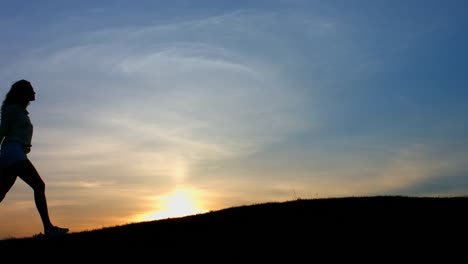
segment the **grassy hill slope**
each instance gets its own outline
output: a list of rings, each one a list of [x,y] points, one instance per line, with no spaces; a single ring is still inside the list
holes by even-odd
[[[130,224],[70,234],[63,237],[52,238],[36,237],[4,240],[0,242],[0,253],[18,250],[22,252],[48,252],[55,251],[72,256],[77,259],[85,259],[92,256],[114,261],[125,257],[140,258],[170,258],[174,260],[187,260],[222,263],[227,260],[243,262],[246,258],[250,260],[273,260],[286,259],[289,263],[294,259],[305,260],[326,255],[329,261],[347,254],[351,258],[372,254],[393,256],[423,254],[423,256],[450,251],[452,257],[465,247],[468,219],[466,212],[468,208],[468,197],[434,198],[427,197],[375,196],[300,200],[239,206],[197,215]],[[16,257],[28,257],[27,253]]]

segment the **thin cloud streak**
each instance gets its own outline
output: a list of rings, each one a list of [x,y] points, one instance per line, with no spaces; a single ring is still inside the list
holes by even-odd
[[[38,100],[32,111],[36,125],[34,158],[40,165],[40,169],[50,182],[49,191],[54,199],[64,199],[84,188],[122,197],[121,185],[125,184],[138,193],[162,193],[162,189],[193,175],[180,175],[180,171],[190,172],[193,163],[199,163],[206,159],[226,159],[245,156],[255,152],[272,142],[280,141],[290,133],[304,127],[302,117],[295,112],[294,105],[299,101],[293,90],[288,89],[282,85],[281,76],[275,76],[274,67],[255,58],[246,57],[236,51],[215,45],[186,42],[168,42],[163,45],[150,45],[145,49],[140,46],[132,47],[132,43],[149,43],[158,39],[157,30],[148,35],[139,30],[138,39],[132,38],[122,42],[126,32],[114,32],[122,44],[114,44],[116,39],[110,38],[97,44],[90,38],[84,45],[50,49],[40,48],[24,61],[16,64],[10,72],[21,72],[33,79],[38,91]],[[63,123],[48,122],[47,117],[63,115]],[[66,187],[70,192],[58,194],[58,189]],[[223,22],[221,17],[207,24],[217,24]],[[194,26],[198,29],[207,22],[202,21]],[[174,25],[174,30],[181,31],[181,25]],[[113,183],[105,185],[101,184],[112,179]],[[127,197],[130,204],[136,198]],[[137,212],[127,211],[128,216]]]

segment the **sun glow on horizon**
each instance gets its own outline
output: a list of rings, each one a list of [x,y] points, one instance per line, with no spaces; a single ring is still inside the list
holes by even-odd
[[[155,198],[162,204],[159,210],[141,214],[133,218],[133,221],[139,222],[144,221],[148,221],[168,218],[175,217],[179,217],[197,214],[206,212],[206,210],[203,210],[201,205],[200,205],[197,193],[195,190],[186,188],[179,188],[165,196]]]

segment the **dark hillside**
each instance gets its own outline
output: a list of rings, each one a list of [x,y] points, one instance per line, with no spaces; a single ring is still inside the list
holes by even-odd
[[[327,255],[328,261],[347,255],[351,258],[362,255],[376,254],[394,256],[417,253],[432,254],[446,252],[445,248],[450,249],[450,256],[454,256],[460,250],[466,251],[468,215],[464,213],[468,208],[468,197],[436,198],[425,198],[390,196],[358,197],[300,200],[235,207],[198,215],[124,225],[77,233],[72,233],[64,237],[54,238],[35,237],[0,241],[0,253],[18,250],[22,252],[45,252],[56,251],[79,258],[92,255],[118,261],[121,257],[146,258],[158,257],[207,261],[212,261],[220,257],[239,261],[245,257],[267,260],[290,259],[306,259]]]

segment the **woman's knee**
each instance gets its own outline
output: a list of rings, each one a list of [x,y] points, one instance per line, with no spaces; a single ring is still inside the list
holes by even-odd
[[[38,180],[32,187],[35,192],[45,192],[45,185],[44,181],[40,180]]]
[[[44,191],[45,189],[45,184],[44,182],[37,171],[33,165],[29,160],[27,160],[20,162],[16,163],[14,168],[17,173],[19,178],[20,178],[30,186],[35,191]]]

